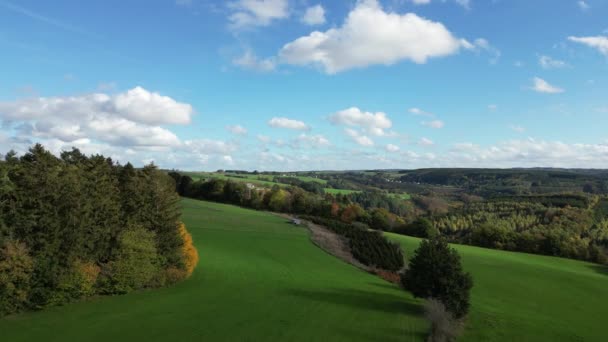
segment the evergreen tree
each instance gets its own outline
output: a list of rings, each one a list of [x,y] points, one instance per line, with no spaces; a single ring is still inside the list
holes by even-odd
[[[454,249],[449,247],[445,239],[439,238],[428,240],[423,240],[416,251],[402,280],[404,287],[413,293],[415,297],[440,300],[445,306],[456,318],[460,318],[467,314],[470,304],[470,291],[473,285],[472,277],[463,271],[459,254]]]

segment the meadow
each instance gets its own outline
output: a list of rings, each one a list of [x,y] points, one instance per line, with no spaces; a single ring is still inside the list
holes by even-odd
[[[309,241],[308,233],[304,228],[291,225],[281,218],[270,214],[227,205],[183,199],[183,219],[192,234],[200,255],[200,263],[191,278],[173,287],[135,293],[122,296],[99,298],[44,310],[10,316],[0,319],[2,341],[136,341],[198,340],[203,341],[309,341],[322,339],[328,341],[418,341],[423,339],[428,327],[421,314],[421,302],[391,284],[342,262],[318,249]]]
[[[421,301],[393,285],[342,262],[324,253],[310,242],[307,231],[271,214],[228,205],[183,199],[183,219],[194,238],[201,260],[192,277],[176,286],[112,297],[97,298],[40,311],[8,316],[0,320],[3,341],[64,341],[68,340],[113,341],[141,340],[162,341],[170,339],[220,341],[259,340],[303,341],[323,339],[329,341],[423,341],[429,326],[422,317]],[[558,258],[493,250],[469,246],[454,245],[462,256],[465,269],[472,273],[475,283],[472,293],[472,308],[461,341],[602,341],[608,329],[604,323],[608,297],[608,270],[596,264]],[[421,240],[410,237],[386,234],[403,246],[406,256],[410,256]]]
[[[560,258],[494,250],[470,246],[453,245],[462,257],[464,268],[472,274],[474,281],[471,297],[472,307],[465,331],[460,340],[465,341],[604,341],[608,332],[605,321],[608,304],[608,269],[596,264]],[[400,243],[409,256],[416,247],[420,239],[392,234],[387,234],[388,237]]]

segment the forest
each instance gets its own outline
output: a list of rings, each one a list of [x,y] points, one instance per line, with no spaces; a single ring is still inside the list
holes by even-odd
[[[188,175],[173,171],[169,173],[176,181],[178,192],[183,196],[235,204],[251,208],[319,217],[379,230],[426,238],[440,235],[452,242],[491,248],[571,258],[608,264],[608,203],[607,172],[598,170],[509,169],[505,170],[479,169],[425,169],[410,171],[381,170],[360,172],[344,172],[254,173],[258,175],[273,176],[277,183],[273,186],[252,186],[246,182],[211,178],[194,181]],[[297,177],[314,177],[325,181],[328,186],[340,186],[360,191],[346,194],[332,194],[321,191],[318,182],[305,182]],[[405,200],[400,195],[407,188],[412,199]],[[241,175],[247,175],[246,171],[239,171]]]
[[[175,190],[174,180],[151,164],[139,170],[130,164],[120,165],[101,155],[86,156],[76,149],[62,152],[58,158],[38,144],[19,157],[9,152],[0,163],[0,315],[63,304],[86,297],[127,293],[136,290],[170,285],[188,277],[192,272],[198,260],[198,253],[186,228],[180,221],[179,197]]]

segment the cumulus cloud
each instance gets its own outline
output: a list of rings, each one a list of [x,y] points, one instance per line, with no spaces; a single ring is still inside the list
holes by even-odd
[[[434,145],[434,142],[432,140],[425,137],[422,137],[418,142],[419,145],[424,146],[430,146]]]
[[[373,112],[365,112],[356,107],[352,107],[347,109],[337,112],[329,116],[329,121],[336,125],[341,125],[358,127],[368,134],[378,136],[392,135],[385,130],[392,128],[392,122],[385,113],[381,112],[371,113]]]
[[[248,130],[240,125],[229,125],[225,127],[229,132],[235,135],[246,135],[248,131],[246,131]]]
[[[385,146],[385,150],[388,152],[398,152],[400,150],[399,146],[392,144],[388,144]]]
[[[119,116],[137,122],[147,124],[189,124],[194,111],[191,105],[178,102],[171,98],[155,92],[151,92],[141,87],[136,87],[125,92],[114,95],[99,93],[79,96],[63,97],[46,97],[28,98],[12,102],[0,102],[0,112],[4,120],[31,120],[56,117],[76,119],[83,116]]]
[[[425,111],[419,108],[413,107],[415,108],[410,108],[408,111],[412,114],[414,115],[421,116],[433,117],[434,115],[433,113]]]
[[[471,1],[469,0],[454,0],[455,3],[467,9],[470,9],[470,5]],[[431,0],[408,0],[411,1],[413,4],[418,5],[426,5],[431,3]],[[445,2],[445,0],[442,1]]]
[[[234,152],[238,149],[238,145],[231,143],[217,140],[205,139],[195,139],[189,140],[183,142],[184,147],[190,152],[197,154],[206,155],[229,155]]]
[[[533,79],[533,83],[532,90],[533,90],[540,93],[552,94],[563,93],[565,90],[562,88],[552,85],[543,79],[539,78],[540,77],[536,77]]]
[[[282,128],[296,130],[310,130],[310,127],[302,121],[291,119],[283,117],[274,117],[268,121],[268,125],[275,128]]]
[[[355,142],[359,145],[369,147],[367,146],[372,146],[374,145],[374,141],[367,136],[363,135],[359,132],[353,129],[349,128],[345,128],[344,130],[346,134],[352,138],[354,142]]]
[[[570,41],[586,45],[589,47],[597,49],[603,55],[608,57],[608,36],[595,36],[579,37],[572,36],[568,37],[569,42]]]
[[[304,23],[311,26],[324,24],[326,21],[325,14],[325,10],[322,5],[318,4],[307,8],[302,17],[301,20]]]
[[[246,50],[243,55],[237,58],[233,59],[233,64],[240,67],[244,69],[256,71],[261,72],[269,72],[275,70],[276,64],[273,58],[269,58],[265,59],[261,59],[257,56],[250,50]]]
[[[430,121],[424,121],[420,123],[423,125],[432,128],[436,129],[440,129],[444,127],[445,125],[445,123],[443,121],[439,120],[434,120]]]
[[[509,128],[514,131],[518,133],[522,133],[526,131],[525,127],[518,125],[510,125]]]
[[[409,60],[420,64],[425,63],[430,58],[446,56],[457,53],[463,45],[463,40],[456,38],[443,24],[420,17],[413,13],[401,14],[390,12],[385,12],[377,0],[363,0],[358,2],[354,9],[350,12],[341,27],[331,29],[324,32],[315,31],[306,36],[301,37],[283,46],[279,53],[279,57],[282,62],[289,64],[302,66],[307,65],[320,66],[327,74],[333,74],[353,68],[359,68],[377,64],[390,65],[403,60]]]
[[[264,144],[267,144],[271,142],[271,137],[264,135],[257,135],[257,140]]]
[[[165,124],[188,124],[194,111],[191,105],[177,102],[172,98],[148,91],[138,86],[125,92],[113,95],[98,93],[78,96],[58,97],[37,97],[5,102],[0,102],[0,119],[5,127],[13,128],[17,137],[34,140],[56,140],[67,143],[85,140],[104,143],[114,146],[180,146],[180,139],[173,133],[160,125]]]
[[[549,56],[544,55],[540,55],[542,56],[539,56],[539,64],[542,68],[546,69],[561,68],[568,66],[566,65],[568,64],[563,61],[554,59]]]
[[[322,135],[308,135],[303,133],[294,139],[290,142],[290,146],[295,149],[306,147],[313,148],[318,148],[331,146],[331,142],[326,138]]]
[[[530,138],[526,140],[513,140],[486,147],[473,144],[462,144],[453,150],[450,155],[445,156],[445,160],[454,165],[472,165],[498,167],[514,167],[518,166],[527,167],[537,166],[558,167],[604,167],[608,159],[608,144],[583,144],[579,143],[569,144],[557,141],[544,141]]]
[[[228,8],[233,12],[229,17],[230,26],[234,29],[239,29],[258,26],[269,26],[273,21],[289,17],[288,0],[237,0],[239,1],[228,2]]]

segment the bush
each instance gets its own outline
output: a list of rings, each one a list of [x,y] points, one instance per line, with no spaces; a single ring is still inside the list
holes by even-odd
[[[27,306],[30,287],[30,282],[33,271],[33,261],[25,244],[15,241],[8,241],[0,250],[0,315],[15,312],[23,309]]]
[[[93,295],[95,292],[95,285],[101,268],[94,263],[90,262],[83,262],[77,259],[69,268],[65,269],[64,273],[60,275],[56,289],[53,294],[48,303],[50,305],[57,305],[81,298]]]
[[[184,264],[185,273],[185,278],[190,277],[199,261],[199,257],[198,252],[193,243],[192,236],[187,230],[184,224],[180,222],[179,227],[180,238],[181,237],[183,241],[182,251]]]
[[[106,264],[103,271],[104,275],[104,287],[106,292],[113,293],[126,293],[149,286],[154,278],[160,273],[159,258],[155,244],[155,234],[139,227],[131,227],[121,233],[119,237],[119,246],[113,260]]]
[[[467,314],[470,304],[470,290],[474,284],[469,273],[465,273],[462,268],[460,257],[456,251],[448,246],[447,242],[442,237],[429,240],[423,240],[412,258],[408,269],[402,278],[403,286],[417,297],[429,299],[435,299],[441,301],[449,312],[456,318],[460,318]]]
[[[425,318],[431,323],[431,331],[428,337],[427,341],[432,342],[446,342],[455,341],[456,338],[460,333],[462,327],[460,322],[454,319],[450,313],[446,309],[443,303],[434,299],[429,299],[424,303]]]

